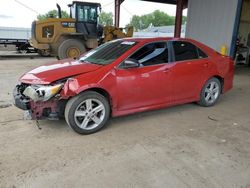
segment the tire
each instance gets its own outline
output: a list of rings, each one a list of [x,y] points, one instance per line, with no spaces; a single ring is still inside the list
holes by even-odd
[[[221,83],[217,78],[213,77],[214,78],[209,79],[205,84],[202,89],[202,90],[200,94],[200,101],[198,103],[199,105],[207,107],[212,106],[218,101],[221,94],[222,89],[221,88]]]
[[[64,41],[63,41],[58,48],[58,57],[59,59],[72,58],[77,58],[86,51],[86,49],[83,43],[80,41],[76,39],[68,39]]]
[[[72,98],[67,102],[65,110],[65,119],[68,125],[76,132],[80,134],[91,134],[96,132],[103,128],[108,120],[110,116],[110,106],[108,100],[102,95],[96,92],[92,91],[86,91]]]

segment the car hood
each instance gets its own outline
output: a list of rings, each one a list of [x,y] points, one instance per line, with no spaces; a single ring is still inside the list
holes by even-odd
[[[65,78],[77,75],[94,71],[102,67],[102,65],[98,65],[85,62],[81,62],[77,60],[69,59],[65,59],[67,60],[63,60],[50,63],[40,66],[26,73],[20,78],[20,82],[30,84],[49,84],[52,82]]]

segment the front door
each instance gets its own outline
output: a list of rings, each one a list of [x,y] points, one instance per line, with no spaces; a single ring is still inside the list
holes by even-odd
[[[118,109],[119,111],[145,107],[146,108],[153,105],[162,104],[171,101],[171,89],[172,85],[169,79],[169,68],[173,65],[169,63],[169,53],[168,46],[166,42],[159,42],[147,44],[140,49],[128,58],[138,61],[141,67],[130,68],[126,69],[122,65],[116,69],[117,88],[118,96]]]

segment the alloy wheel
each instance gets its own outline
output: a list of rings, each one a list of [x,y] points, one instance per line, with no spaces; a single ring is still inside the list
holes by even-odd
[[[94,129],[100,125],[104,119],[105,115],[105,108],[103,104],[100,100],[96,99],[87,99],[85,100],[79,104],[75,111],[74,115],[75,121],[78,127],[85,130],[90,130]]]
[[[217,82],[213,81],[209,82],[209,83],[205,89],[205,101],[210,104],[215,102],[219,96],[220,88],[219,84]]]

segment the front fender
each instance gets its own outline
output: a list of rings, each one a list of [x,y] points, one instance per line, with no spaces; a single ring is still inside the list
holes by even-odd
[[[91,75],[87,74],[73,78],[69,78],[65,83],[60,93],[61,99],[66,99],[66,100],[79,94],[87,90],[101,90],[106,92],[109,96],[112,101],[112,110],[115,110],[117,106],[118,97],[116,87],[115,88],[116,83],[116,79],[112,70],[111,72],[109,72],[105,75],[100,75],[95,72],[95,74]]]
[[[92,83],[94,84],[88,84],[80,85],[77,79],[71,78],[69,79],[68,79],[64,85],[64,86],[61,92],[60,93],[62,99],[67,99],[76,95],[77,95],[82,92],[89,89],[94,88],[98,88],[105,89],[103,88],[98,84]]]

